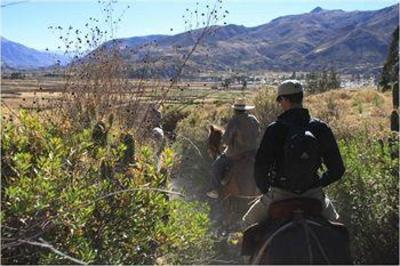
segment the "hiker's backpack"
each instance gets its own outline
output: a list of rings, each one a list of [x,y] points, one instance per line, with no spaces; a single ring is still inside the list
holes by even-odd
[[[316,180],[316,174],[321,164],[321,158],[319,141],[310,129],[313,120],[310,120],[310,122],[304,126],[286,123],[283,124],[289,129],[283,147],[283,157],[284,155],[282,176],[280,181],[284,184],[285,188],[290,191],[295,193],[300,194],[312,187]]]

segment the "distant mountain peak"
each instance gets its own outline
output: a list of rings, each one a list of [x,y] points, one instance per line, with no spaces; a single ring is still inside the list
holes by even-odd
[[[196,54],[190,58],[185,75],[192,76],[204,71],[226,71],[231,70],[239,72],[262,71],[270,70],[275,71],[319,71],[333,64],[340,71],[344,73],[378,73],[382,67],[390,44],[391,34],[398,25],[399,13],[399,4],[382,9],[369,11],[345,11],[338,9],[325,9],[318,7],[307,13],[283,16],[261,25],[253,27],[248,27],[231,24],[227,25],[215,25],[201,44],[201,49],[196,50]],[[160,75],[166,78],[175,72],[177,62],[192,48],[201,29],[197,29],[190,32],[185,32],[172,35],[153,35],[118,39],[106,43],[101,47],[117,47],[121,53],[123,60],[133,67],[130,72],[135,77],[142,77],[143,73],[148,73],[149,77]],[[20,68],[26,69],[45,65],[54,64],[54,55],[50,56],[11,42],[7,43],[1,38],[1,63],[15,69]],[[149,71],[142,58],[148,54],[152,54],[151,58],[155,63],[159,57],[160,63],[151,65]]]
[[[9,42],[9,40],[2,36],[0,36],[1,43],[2,42]]]
[[[319,13],[325,11],[325,10],[318,6],[319,7],[314,8],[310,13]]]
[[[40,51],[6,39],[2,36],[0,36],[1,42],[0,41],[1,51],[1,63],[6,65],[7,67],[17,69],[36,69],[44,67],[48,67],[57,64],[61,61],[61,64],[65,64],[68,60],[65,56],[57,54],[46,52]]]

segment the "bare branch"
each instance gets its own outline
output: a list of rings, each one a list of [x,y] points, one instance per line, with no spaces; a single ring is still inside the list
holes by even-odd
[[[58,250],[52,245],[41,238],[39,238],[39,241],[41,242],[23,240],[23,239],[18,240],[19,242],[32,245],[50,249],[53,252],[63,257],[64,258],[69,260],[75,263],[82,265],[88,265],[88,263],[72,257]]]
[[[203,157],[202,153],[198,147],[188,138],[182,135],[177,135],[177,137],[179,137],[189,142],[195,149],[198,153],[202,159],[204,159],[204,155]]]
[[[84,205],[90,204],[101,200],[115,195],[128,192],[143,191],[154,191],[161,192],[169,194],[176,195],[183,197],[184,195],[181,193],[173,191],[161,189],[153,188],[136,188],[132,189],[127,189],[113,192],[100,197],[90,201],[86,202]]]
[[[1,8],[4,8],[5,7],[19,4],[28,2],[30,1],[14,1],[16,2],[5,3],[1,5]]]

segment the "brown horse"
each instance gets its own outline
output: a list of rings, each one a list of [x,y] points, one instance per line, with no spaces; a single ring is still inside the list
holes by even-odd
[[[329,222],[320,215],[322,208],[320,202],[314,199],[305,199],[291,199],[271,204],[269,214],[270,220],[259,225],[254,226],[246,230],[244,234],[242,250],[242,255],[251,255],[249,263],[257,265],[264,264],[352,264],[352,260],[350,252],[349,238],[347,230],[342,224]]]
[[[229,158],[232,163],[227,175],[228,182],[221,191],[224,209],[224,213],[225,223],[229,225],[236,221],[241,221],[242,217],[249,207],[249,204],[257,195],[256,185],[253,177],[254,165],[254,153],[246,153],[235,158]],[[222,137],[224,133],[224,130],[211,124],[209,128],[209,132],[207,144],[210,157],[214,160],[224,151],[225,147],[222,142]]]
[[[222,142],[222,137],[224,133],[224,130],[214,125],[210,125],[209,128],[209,132],[208,136],[207,143],[208,152],[211,158],[214,160],[224,151],[225,147]]]

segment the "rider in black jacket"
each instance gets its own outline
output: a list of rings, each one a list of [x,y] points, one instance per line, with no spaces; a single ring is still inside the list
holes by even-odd
[[[280,181],[282,175],[283,153],[283,147],[288,129],[284,124],[287,123],[304,125],[308,124],[311,118],[307,109],[299,107],[290,109],[279,116],[277,121],[272,123],[268,126],[264,135],[256,156],[255,167],[255,178],[257,186],[262,193],[266,193],[271,186],[286,189],[284,185]],[[322,161],[325,165],[327,169],[320,178],[317,173],[314,174],[315,182],[312,187],[324,187],[341,178],[345,171],[342,159],[334,136],[327,124],[319,120],[313,119],[312,127],[311,131],[319,141],[320,145]]]
[[[337,220],[339,216],[330,201],[323,192],[322,188],[341,178],[345,170],[338,146],[331,130],[327,124],[319,120],[311,118],[307,109],[303,108],[303,86],[296,80],[286,80],[278,88],[277,101],[284,111],[275,122],[271,123],[267,128],[256,155],[254,177],[259,190],[263,193],[263,196],[251,206],[249,210],[243,218],[247,225],[258,223],[267,218],[270,204],[274,202],[291,198],[304,197],[316,199],[320,201],[323,209],[322,215],[329,220]],[[283,167],[285,150],[289,128],[297,128],[306,127],[317,141],[318,149],[318,158],[315,164],[315,171],[310,174],[306,184],[307,186],[300,191],[293,191],[287,186],[292,185],[282,173],[291,165]],[[322,163],[327,169],[320,177],[317,172]]]

